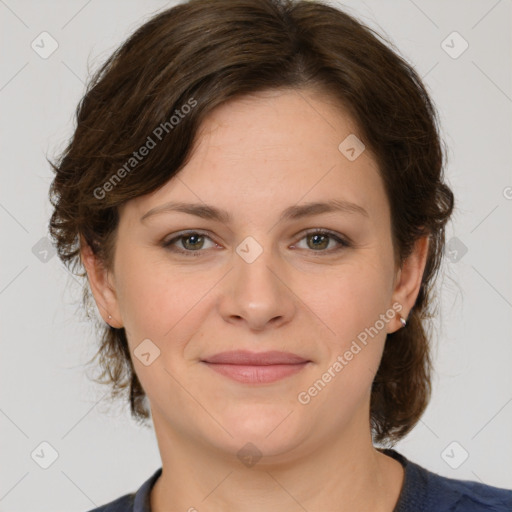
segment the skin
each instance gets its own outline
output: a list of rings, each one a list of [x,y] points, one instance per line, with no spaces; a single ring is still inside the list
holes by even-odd
[[[400,269],[395,266],[391,234],[390,209],[378,168],[368,148],[352,162],[337,149],[342,140],[359,131],[347,114],[320,90],[304,89],[261,92],[228,102],[214,110],[202,125],[193,156],[180,173],[155,192],[129,201],[121,207],[113,268],[106,270],[83,243],[81,255],[98,308],[106,322],[126,329],[131,353],[147,337],[159,348],[161,354],[147,367],[132,355],[137,375],[148,396],[164,471],[151,492],[152,512],[196,509],[202,511],[363,511],[392,512],[403,484],[403,468],[398,462],[375,449],[371,441],[369,411],[371,385],[379,365],[387,334],[402,328],[397,314],[306,406],[297,400],[298,392],[307,391],[362,332],[397,302],[405,319],[417,298],[426,260],[428,239],[422,237]],[[215,353],[236,349],[254,351],[279,350],[292,352],[312,361],[300,372],[273,383],[255,386],[236,382],[213,371],[200,360]],[[339,198],[360,205],[369,213],[333,212],[279,222],[279,215],[287,206]],[[147,211],[170,201],[205,203],[230,211],[234,220],[224,223],[177,212],[161,213],[139,220]],[[250,235],[264,251],[250,264],[235,249]],[[319,242],[303,232],[310,228],[327,229],[351,240],[352,246],[344,247],[331,237]],[[162,246],[184,230],[201,230],[205,240],[181,238],[173,246],[194,254],[182,255]],[[263,456],[254,466],[243,464],[236,453],[250,441]]]

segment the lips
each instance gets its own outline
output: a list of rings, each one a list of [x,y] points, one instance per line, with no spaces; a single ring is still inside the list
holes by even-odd
[[[231,351],[216,354],[205,359],[204,361],[208,363],[217,364],[248,365],[256,366],[275,365],[288,365],[306,363],[308,360],[289,352],[272,351],[257,353],[245,351]]]
[[[275,351],[257,353],[245,351],[233,351],[216,354],[201,361],[213,370],[218,373],[233,380],[247,384],[260,384],[271,383],[297,373],[307,366],[310,361],[292,353]]]

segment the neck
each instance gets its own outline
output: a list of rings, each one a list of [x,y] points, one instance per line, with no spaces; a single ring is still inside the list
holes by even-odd
[[[375,512],[392,512],[398,499],[402,485],[404,472],[400,463],[373,448],[370,435],[363,436],[349,432],[333,437],[328,443],[324,438],[319,446],[310,446],[301,452],[279,456],[262,457],[255,465],[244,465],[235,454],[228,455],[188,437],[164,429],[164,423],[155,415],[153,419],[162,457],[162,473],[151,493],[151,512],[166,512],[170,510],[207,510],[211,512],[253,512],[270,509],[279,510],[283,512],[303,510],[335,510],[342,512],[361,510],[371,510]]]

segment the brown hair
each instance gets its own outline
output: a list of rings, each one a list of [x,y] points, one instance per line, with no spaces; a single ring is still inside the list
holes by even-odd
[[[107,268],[111,268],[119,206],[131,199],[151,192],[161,187],[187,163],[200,124],[215,107],[235,97],[267,89],[315,87],[332,95],[351,115],[360,130],[358,134],[377,160],[390,204],[395,258],[399,264],[409,255],[417,238],[429,235],[429,253],[417,301],[409,315],[407,327],[388,335],[382,360],[372,386],[370,417],[373,437],[376,442],[393,442],[404,436],[418,421],[429,402],[431,367],[428,330],[432,316],[433,283],[441,262],[445,240],[444,227],[453,210],[453,194],[443,179],[444,155],[435,108],[417,73],[381,36],[340,10],[319,1],[269,0],[191,0],[159,13],[136,30],[95,73],[76,111],[76,129],[67,147],[52,166],[55,172],[49,195],[54,209],[49,225],[60,259],[73,271],[83,268],[80,258],[80,236]],[[132,417],[143,422],[149,417],[145,394],[133,369],[124,328],[118,329],[102,324],[100,348],[96,354],[103,372],[99,380],[110,384],[112,398],[128,390]],[[156,144],[143,159],[134,159],[133,152],[150,143],[149,138]],[[91,296],[85,279],[82,296],[86,307]]]

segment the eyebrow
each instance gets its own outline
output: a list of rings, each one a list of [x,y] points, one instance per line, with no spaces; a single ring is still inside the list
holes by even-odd
[[[369,218],[368,212],[361,206],[355,203],[343,200],[337,200],[333,199],[325,202],[311,202],[289,207],[283,211],[280,217],[279,222],[287,220],[294,220],[323,213],[338,212],[353,214],[360,214]],[[233,218],[230,213],[225,210],[206,204],[198,204],[179,202],[169,202],[154,208],[145,213],[140,219],[141,222],[153,215],[165,212],[180,212],[196,216],[205,219],[217,221],[226,224],[230,223]]]

